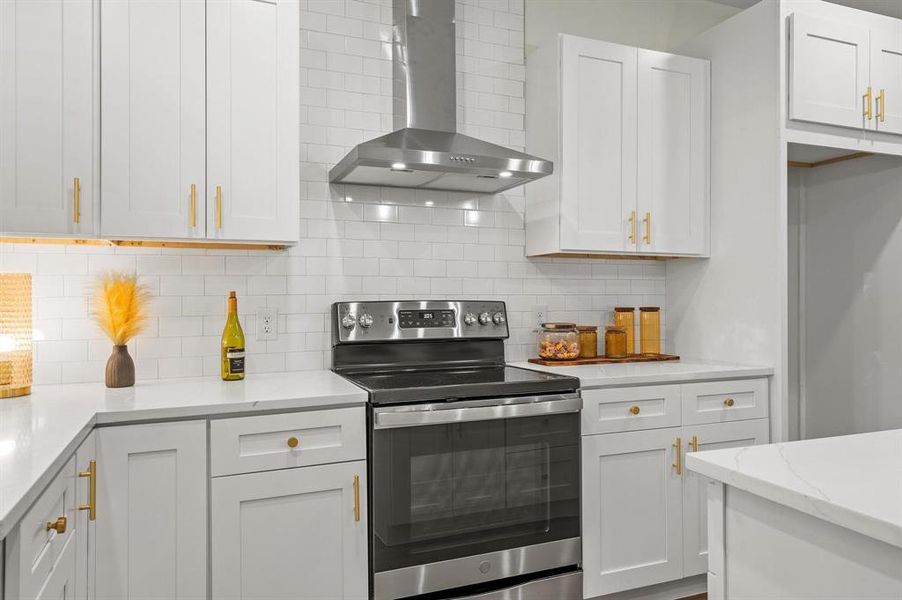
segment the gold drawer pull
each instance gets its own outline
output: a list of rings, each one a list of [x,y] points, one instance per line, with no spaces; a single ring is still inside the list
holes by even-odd
[[[222,189],[221,185],[217,185],[215,189],[215,225],[216,229],[222,229]]]
[[[46,531],[54,530],[59,534],[63,534],[66,532],[67,524],[67,518],[64,516],[59,516],[55,522],[46,522]]]
[[[90,460],[88,471],[80,471],[78,475],[81,478],[85,477],[89,478],[89,500],[87,504],[79,505],[78,510],[88,510],[89,520],[92,521],[96,520],[96,484],[97,476],[96,461],[94,460]]]
[[[698,450],[698,441],[697,436],[692,436],[689,446],[690,446],[693,452],[697,452]]]
[[[80,222],[80,179],[76,176],[73,181],[73,213],[73,220],[76,225]]]
[[[681,438],[677,437],[673,445],[675,452],[675,461],[672,465],[677,475],[682,475],[682,462],[681,453],[682,451]]]
[[[652,240],[651,235],[651,213],[647,211],[643,220],[644,222],[646,231],[643,237],[644,242],[650,245]]]
[[[733,398],[726,398],[724,401],[724,405],[727,407],[731,407],[734,406],[735,402]]]
[[[872,94],[872,87],[868,85],[866,92],[863,96],[863,116],[868,120],[872,120],[873,115],[872,110],[873,95]]]
[[[636,211],[632,211],[629,218],[630,228],[630,233],[628,237],[630,243],[634,245],[636,244],[637,230],[637,218]]]
[[[190,224],[192,228],[197,226],[196,218],[197,216],[197,205],[196,184],[192,183],[190,189]]]
[[[299,445],[299,441],[297,437],[293,436],[292,436],[288,438],[287,443],[288,447],[293,449],[297,447]]]
[[[353,480],[354,498],[354,507],[355,521],[360,522],[360,479],[359,475],[355,475]]]
[[[629,408],[629,412],[634,415],[638,415],[640,412],[640,407],[636,405],[634,405]]]

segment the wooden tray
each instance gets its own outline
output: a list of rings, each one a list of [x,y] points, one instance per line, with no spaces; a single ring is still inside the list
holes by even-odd
[[[652,355],[633,354],[623,358],[608,358],[603,356],[599,356],[594,358],[579,358],[571,360],[552,360],[540,358],[530,358],[527,362],[547,366],[570,366],[600,364],[611,364],[645,362],[676,361],[681,358],[677,355],[660,354]]]

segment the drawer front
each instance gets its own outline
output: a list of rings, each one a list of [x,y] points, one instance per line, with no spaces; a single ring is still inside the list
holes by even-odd
[[[582,435],[601,433],[623,432],[676,426],[680,425],[680,387],[675,385],[618,388],[595,390],[583,390]]]
[[[767,378],[756,379],[694,383],[682,385],[682,424],[687,425],[724,422],[768,417],[768,387],[769,383]]]
[[[72,457],[19,522],[18,531],[17,566],[15,574],[8,573],[9,577],[16,576],[19,598],[35,598],[46,584],[67,546],[75,535],[76,515],[77,511],[75,489],[75,458]],[[65,517],[66,523],[64,533],[46,527],[48,523],[56,523],[61,517]]]
[[[212,477],[219,476],[364,459],[366,455],[365,440],[365,409],[351,408],[211,420],[210,440]]]

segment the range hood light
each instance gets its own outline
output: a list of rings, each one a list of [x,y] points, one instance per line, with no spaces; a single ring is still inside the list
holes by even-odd
[[[512,173],[509,171],[502,171],[499,173],[499,177],[504,178],[508,178],[512,176]]]
[[[391,165],[391,170],[400,171],[406,170],[408,166],[404,163],[400,162],[396,162]]]

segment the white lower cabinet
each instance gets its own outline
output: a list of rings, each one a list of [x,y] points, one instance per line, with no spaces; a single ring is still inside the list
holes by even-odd
[[[680,433],[679,427],[644,431],[587,436],[583,438],[582,458],[583,480],[583,546],[584,596],[588,598],[677,579],[682,576],[681,508],[682,504],[681,478],[673,466],[677,456],[675,442]]]
[[[366,497],[366,461],[359,461],[214,478],[211,487],[212,597],[218,600],[234,599],[251,600],[321,600],[366,599],[368,591]]]
[[[683,578],[707,572],[707,478],[690,471],[685,471],[683,478]],[[744,421],[683,427],[683,437],[688,452],[757,445],[769,442],[769,424],[766,418]]]
[[[583,390],[584,401],[582,452],[582,493],[584,597],[589,598],[665,583],[707,572],[706,479],[685,469],[685,453],[767,443],[769,439],[767,378],[675,385]],[[733,399],[726,412],[718,412],[716,418],[724,422],[697,423],[700,408],[709,397],[722,406],[726,399]]]
[[[102,600],[205,600],[207,596],[207,453],[205,420],[101,428],[97,432],[98,487],[96,533],[96,575],[95,598]]]

